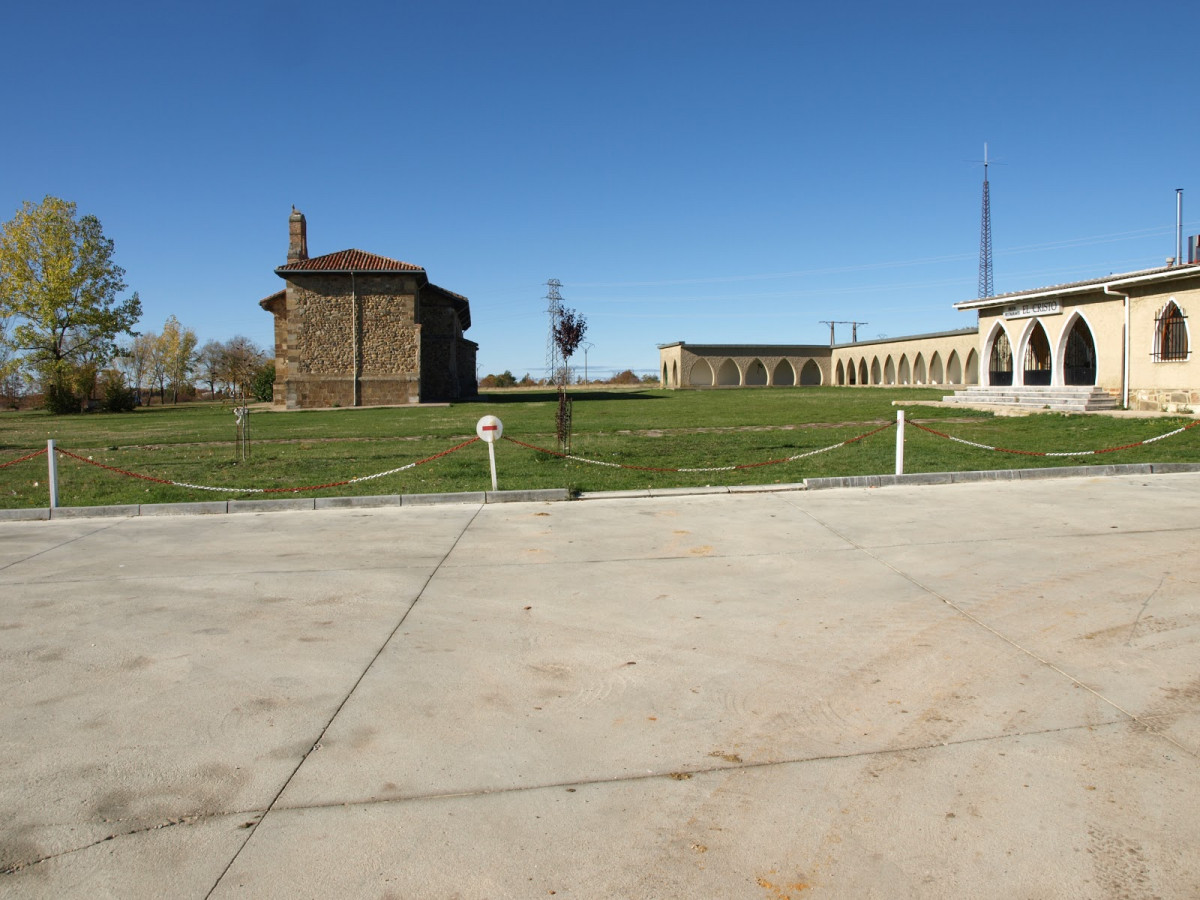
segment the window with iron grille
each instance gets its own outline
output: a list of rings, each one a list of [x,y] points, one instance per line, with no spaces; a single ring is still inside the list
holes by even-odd
[[[1190,352],[1186,321],[1186,316],[1174,301],[1169,301],[1156,319],[1155,344],[1152,356],[1154,361],[1183,361],[1188,359]]]

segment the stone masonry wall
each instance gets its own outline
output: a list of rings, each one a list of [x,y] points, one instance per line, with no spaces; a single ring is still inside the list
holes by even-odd
[[[402,274],[351,276],[344,274],[315,274],[290,276],[288,283],[285,333],[286,359],[285,376],[276,382],[288,408],[354,405],[356,353],[360,405],[418,403],[421,361],[421,326],[414,321],[418,285],[414,277]]]

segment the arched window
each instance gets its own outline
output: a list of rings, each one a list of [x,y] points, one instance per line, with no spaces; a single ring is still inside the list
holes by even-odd
[[[1173,300],[1168,302],[1156,319],[1155,346],[1153,357],[1155,361],[1183,361],[1188,359],[1190,352],[1186,316]]]

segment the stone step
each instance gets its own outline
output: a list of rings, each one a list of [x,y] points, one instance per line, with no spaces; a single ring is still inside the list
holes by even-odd
[[[1064,386],[984,387],[974,386],[957,391],[952,395],[943,397],[944,402],[1034,407],[1059,411],[1096,411],[1117,408],[1116,399],[1106,391],[1092,386]]]

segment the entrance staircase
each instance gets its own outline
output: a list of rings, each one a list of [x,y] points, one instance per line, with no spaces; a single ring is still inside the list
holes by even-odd
[[[943,397],[944,402],[980,405],[1016,406],[1031,409],[1045,409],[1061,412],[1086,412],[1118,409],[1117,399],[1107,392],[1094,386],[1012,386],[1008,387],[986,386],[972,386],[957,391],[952,395]]]

